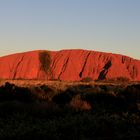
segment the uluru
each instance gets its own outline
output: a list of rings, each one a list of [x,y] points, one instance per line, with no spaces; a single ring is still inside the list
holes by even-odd
[[[87,50],[73,49],[69,50],[51,51],[44,50],[40,50],[20,53],[19,53],[6,56],[0,57],[0,79],[35,79],[39,80],[44,79],[51,80],[74,81],[79,81],[83,79],[84,78],[90,78],[94,80],[101,80],[117,78],[122,77],[126,78],[132,81],[140,81],[140,60],[137,60],[130,57],[118,54],[107,53]]]

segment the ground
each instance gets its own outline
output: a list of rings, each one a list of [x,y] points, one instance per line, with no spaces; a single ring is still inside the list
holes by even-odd
[[[90,140],[95,139],[99,140],[108,139],[114,139],[118,140],[125,139],[139,139],[140,137],[140,86],[139,82],[119,82],[121,81],[113,82],[98,81],[84,82],[69,82],[55,81],[21,80],[1,80],[0,83],[0,138],[3,139],[41,139],[60,140],[64,139],[77,140],[77,139],[84,140]]]

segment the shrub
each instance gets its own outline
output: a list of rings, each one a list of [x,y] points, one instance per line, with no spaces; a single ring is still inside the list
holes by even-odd
[[[43,91],[42,94],[45,100],[50,101],[52,101],[52,98],[57,94],[56,89],[52,88],[51,86],[43,85],[39,88]]]
[[[94,80],[90,77],[84,77],[86,78],[82,78],[81,81],[82,82],[90,82]]]
[[[90,104],[86,101],[84,101],[82,100],[80,95],[78,93],[77,95],[73,97],[70,103],[71,106],[77,110],[90,110],[91,108]]]
[[[125,99],[128,105],[128,110],[131,112],[137,112],[138,110],[138,105],[140,102],[140,85],[129,85],[131,86],[127,86],[123,91],[119,93],[121,97],[122,95]]]
[[[83,100],[88,102],[92,106],[93,110],[98,111],[102,111],[102,110],[106,111],[115,112],[120,112],[127,111],[127,103],[125,99],[125,97],[116,95],[113,91],[106,90],[98,88],[94,89],[90,90],[92,91],[88,91],[81,95],[82,99]]]
[[[72,96],[70,94],[66,94],[64,91],[63,93],[61,93],[57,95],[54,96],[52,100],[53,100],[53,102],[57,103],[55,104],[63,105],[67,104],[72,100]]]
[[[115,80],[123,82],[127,82],[131,80],[130,79],[126,77],[119,77]]]
[[[115,78],[110,78],[105,80],[105,81],[110,82],[129,82],[131,80],[129,78],[125,77],[117,77]]]
[[[34,99],[40,101],[45,101],[49,102],[53,100],[52,99],[57,93],[56,89],[48,86],[46,85],[41,85],[43,86],[33,87],[29,88],[31,89],[31,93]]]
[[[7,82],[6,83],[4,86],[0,87],[0,100],[3,101],[7,101],[16,100],[26,102],[32,101],[33,100],[31,92],[28,88],[22,87],[18,87],[13,84],[11,84]]]

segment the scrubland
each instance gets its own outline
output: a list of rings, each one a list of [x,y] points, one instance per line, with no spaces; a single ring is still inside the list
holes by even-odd
[[[35,138],[38,139],[61,140],[65,139],[76,140],[90,140],[94,139],[100,140],[107,139],[120,139],[140,139],[140,82],[107,82],[103,81],[79,82],[50,81],[24,80],[1,80],[0,83],[0,139],[31,139]]]

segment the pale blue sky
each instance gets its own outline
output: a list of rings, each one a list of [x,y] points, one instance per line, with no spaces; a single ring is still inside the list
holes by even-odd
[[[11,53],[34,50],[39,49],[54,50],[78,48],[117,53],[128,55],[132,57],[140,59],[140,0],[0,0],[0,56],[5,55]]]

